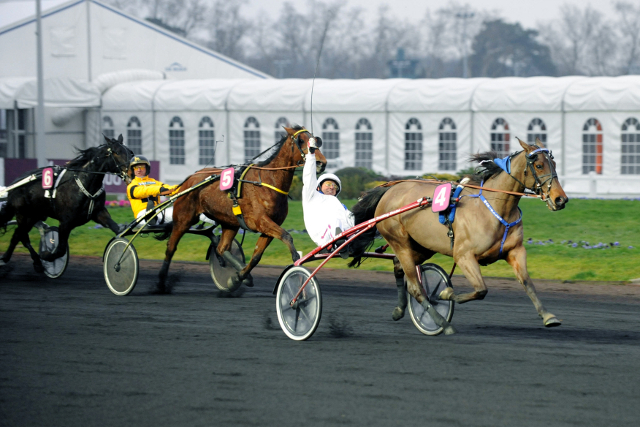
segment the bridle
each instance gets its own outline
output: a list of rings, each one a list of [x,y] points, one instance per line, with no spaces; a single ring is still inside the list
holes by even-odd
[[[125,183],[127,179],[127,174],[130,160],[133,154],[128,148],[122,145],[125,150],[127,154],[127,158],[126,161],[119,163],[116,158],[116,154],[113,151],[111,147],[107,147],[107,153],[106,157],[112,158],[118,172],[114,173],[122,179]]]
[[[526,159],[526,164],[524,172],[525,180],[527,176],[527,171],[530,170],[534,180],[534,185],[530,188],[510,173],[509,175],[523,186],[525,190],[529,190],[539,196],[541,199],[546,201],[549,197],[553,180],[557,178],[557,174],[552,162],[553,156],[551,151],[546,148],[537,148],[529,153],[525,153]],[[538,154],[542,154],[546,159],[550,167],[551,173],[540,176],[536,175],[534,164],[538,157]],[[546,193],[543,189],[546,184]]]
[[[303,129],[297,131],[291,136],[292,146],[292,152],[294,146],[297,147],[301,154],[302,160],[298,162],[298,166],[302,166],[306,159],[306,155],[301,148],[302,143],[299,137],[302,133],[308,133],[311,138],[315,138],[317,142],[317,146],[320,147],[322,144],[322,139],[319,137],[314,137],[307,129],[303,128]]]

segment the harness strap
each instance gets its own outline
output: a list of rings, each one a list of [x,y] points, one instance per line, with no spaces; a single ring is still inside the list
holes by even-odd
[[[76,182],[82,193],[90,199],[90,201],[88,213],[88,217],[91,217],[92,211],[93,213],[94,204],[94,200],[98,198],[104,191],[104,187],[102,187],[93,195],[90,194],[85,188],[82,183],[79,179],[77,175],[74,177]]]
[[[62,172],[60,172],[56,181],[54,187],[51,197],[51,199],[55,199],[57,193],[57,189],[60,184],[63,177],[67,171],[67,168],[63,168]]]
[[[306,132],[310,132],[308,130],[303,128],[303,129],[300,130],[296,132],[292,135],[292,139],[297,137],[300,133]]]
[[[241,198],[241,190],[243,179],[248,172],[254,165],[255,164],[250,164],[242,173],[239,179],[238,178],[237,194],[236,198]]]
[[[494,209],[487,200],[482,194],[482,188],[478,195],[469,195],[466,197],[475,198],[480,198],[484,204],[495,217],[499,220],[501,224],[505,226],[505,231],[502,238],[500,248],[500,256],[502,256],[503,250],[503,246],[510,228],[516,225],[522,221],[522,210],[518,207],[519,212],[520,210],[520,216],[515,222],[509,223],[500,216]],[[484,181],[482,181],[481,186],[483,185]]]
[[[259,183],[260,186],[263,186],[271,189],[279,193],[286,195],[289,193],[282,190],[268,184],[264,183]]]

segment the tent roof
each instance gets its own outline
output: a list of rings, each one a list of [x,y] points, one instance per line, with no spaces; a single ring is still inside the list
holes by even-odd
[[[168,111],[183,111],[187,110],[200,111],[221,111],[225,110],[227,101],[229,94],[234,87],[240,84],[247,82],[247,80],[221,79],[207,79],[205,80],[198,79],[194,80],[187,80],[171,81],[160,87],[155,96],[155,108],[159,110]],[[258,81],[261,83],[268,83],[268,81]]]
[[[636,75],[632,76],[608,77],[597,77],[585,78],[576,82],[569,87],[566,94],[564,107],[566,111],[589,111],[593,110],[618,111],[632,110],[636,111],[640,110],[640,76]]]
[[[229,95],[228,102],[228,109],[236,111],[298,111],[303,109],[305,97],[308,97],[311,89],[311,80],[299,79],[271,79],[269,80],[249,80],[243,81],[233,87]]]
[[[388,100],[388,110],[393,111],[403,112],[426,111],[461,111],[469,109],[474,91],[479,85],[491,79],[478,78],[472,79],[450,78],[442,79],[426,79],[404,80],[392,88]]]
[[[584,79],[586,77],[572,76],[558,78],[552,77],[532,77],[524,78],[512,77],[484,80],[477,88],[473,96],[471,106],[473,111],[561,111],[566,90],[574,83]]]
[[[357,80],[349,79],[338,79],[336,80],[316,80],[313,95],[313,111],[346,112],[384,112],[387,108],[387,101],[391,90],[406,79],[361,79]],[[310,85],[311,81],[306,81],[309,88],[309,95],[305,101],[305,111],[311,111]]]
[[[157,92],[162,86],[173,82],[168,80],[142,80],[123,83],[114,86],[106,91],[103,95],[102,101],[104,110],[113,111],[152,111],[154,108],[154,99]]]
[[[84,108],[99,107],[101,103],[101,94],[95,85],[86,81],[75,80],[68,78],[52,78],[44,80],[44,107],[79,107]],[[0,109],[13,109],[17,103],[18,108],[31,108],[37,106],[38,102],[37,89],[37,80],[33,78],[15,77],[17,78],[0,78]]]
[[[15,106],[16,94],[19,89],[24,85],[29,82],[35,80],[34,78],[26,77],[14,77],[12,78],[4,78],[0,79],[0,109],[13,109]]]

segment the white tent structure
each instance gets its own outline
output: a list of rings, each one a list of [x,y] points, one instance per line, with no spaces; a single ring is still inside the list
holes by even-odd
[[[43,51],[43,67],[46,78],[63,77],[91,81],[103,74],[128,69],[142,68],[165,73],[169,79],[218,78],[269,78],[269,76],[223,55],[205,48],[149,22],[134,17],[96,0],[72,0],[42,13]],[[20,76],[36,76],[36,21],[34,16],[0,29],[0,50],[4,58],[0,66],[0,78]]]
[[[162,178],[171,182],[181,181],[188,173],[208,164],[222,165],[242,163],[269,147],[280,137],[282,124],[302,124],[324,139],[323,151],[328,158],[330,170],[351,166],[365,166],[387,175],[414,176],[429,173],[455,172],[469,167],[468,158],[471,153],[493,150],[503,156],[520,149],[515,137],[532,143],[538,137],[554,152],[562,184],[571,196],[640,197],[640,76],[598,78],[576,77],[538,77],[526,78],[407,80],[403,79],[377,80],[302,80],[224,80],[140,81],[117,85],[105,92],[101,112],[104,124],[112,122],[116,133],[128,134],[132,117],[139,119],[142,136],[142,153],[162,162]],[[215,143],[215,160],[212,154]]]
[[[74,148],[100,144],[102,137],[95,138],[100,126],[100,115],[90,109],[101,107],[101,94],[112,85],[138,79],[165,79],[170,80],[210,78],[271,79],[268,75],[176,35],[147,21],[130,16],[115,8],[95,0],[73,0],[43,12],[42,17],[45,124],[45,141],[44,154],[47,159],[64,159],[74,156]],[[21,158],[35,156],[35,139],[34,108],[37,104],[37,80],[36,17],[30,17],[0,29],[0,50],[3,60],[0,64],[0,157]]]

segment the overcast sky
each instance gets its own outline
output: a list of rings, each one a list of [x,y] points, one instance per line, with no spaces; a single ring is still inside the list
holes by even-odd
[[[496,11],[503,18],[509,22],[519,21],[525,28],[534,28],[539,21],[548,21],[559,17],[559,9],[562,4],[574,4],[580,7],[590,4],[594,8],[600,11],[607,17],[613,17],[613,1],[607,0],[472,0],[456,2],[460,4],[468,4],[477,9]],[[351,7],[359,7],[365,10],[369,19],[373,19],[380,5],[387,4],[394,15],[398,18],[416,22],[423,17],[427,9],[435,10],[448,4],[448,0],[346,0],[347,5]],[[27,0],[0,0],[0,28],[19,20],[35,14],[35,1]],[[307,0],[248,0],[249,7],[245,8],[245,13],[249,16],[256,16],[263,11],[275,18],[279,13],[284,3],[288,2],[294,4],[297,9],[304,10]],[[66,2],[66,0],[42,0],[42,7],[44,11],[59,4]]]

